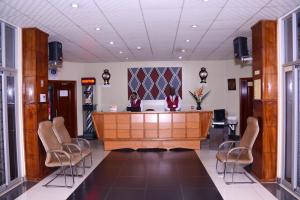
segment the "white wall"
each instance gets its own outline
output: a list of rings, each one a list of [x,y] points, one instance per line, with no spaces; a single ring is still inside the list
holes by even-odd
[[[233,60],[224,60],[220,61],[159,61],[137,62],[100,63],[76,63],[64,62],[63,68],[58,71],[56,79],[59,80],[77,80],[77,101],[78,133],[82,135],[82,98],[80,81],[81,77],[88,76],[96,77],[97,80],[96,95],[97,110],[107,111],[110,104],[117,104],[119,110],[125,109],[127,102],[127,68],[134,67],[183,67],[182,88],[183,96],[182,103],[183,109],[189,109],[191,105],[195,105],[195,103],[189,94],[187,90],[193,90],[200,86],[200,79],[198,74],[201,67],[206,67],[208,74],[206,90],[212,90],[201,106],[203,110],[212,110],[220,108],[224,108],[228,111],[229,115],[234,115],[239,116],[239,77],[252,77],[252,69],[250,66],[242,67],[239,65],[235,64]],[[109,69],[111,76],[111,87],[107,88],[102,87],[103,81],[101,77],[104,69]],[[146,108],[153,107],[157,109],[163,109],[163,101],[144,101],[144,107]],[[227,86],[227,79],[236,77],[237,90],[233,91],[228,91]]]

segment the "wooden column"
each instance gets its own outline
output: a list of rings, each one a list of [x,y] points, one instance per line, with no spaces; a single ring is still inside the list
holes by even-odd
[[[252,168],[252,172],[262,181],[276,181],[277,155],[277,81],[277,25],[276,21],[264,20],[259,22],[252,27],[253,61],[254,94],[253,111],[253,115],[258,118],[259,122],[260,130],[258,137],[255,143],[253,151],[254,157],[254,162]]]
[[[37,131],[39,122],[43,121],[48,119],[48,68],[48,34],[45,33],[35,28],[24,28],[22,31],[22,45],[23,67],[23,108],[24,130],[25,156],[26,168],[26,178],[29,180],[39,180],[48,174],[49,170],[44,166],[45,158],[45,151],[38,137]],[[46,94],[46,102],[40,102],[40,94]]]

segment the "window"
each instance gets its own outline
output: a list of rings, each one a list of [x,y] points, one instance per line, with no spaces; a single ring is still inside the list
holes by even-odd
[[[297,42],[296,40],[297,46],[296,44],[297,48],[297,51],[296,49],[297,53],[297,59],[300,60],[300,12],[298,12],[297,15],[297,20],[296,24],[297,24],[296,30],[297,30],[296,36],[297,40],[296,38]]]
[[[0,22],[0,67],[2,67],[2,27]]]
[[[282,141],[283,153],[282,161],[283,165],[281,181],[284,185],[293,191],[295,191],[300,195],[300,64],[300,10],[297,10],[286,17],[282,18],[282,36],[280,35],[282,39],[282,47],[283,51],[281,56],[283,61],[282,65],[284,73],[283,84],[283,103],[284,116],[283,125],[284,129]]]
[[[5,27],[5,62],[5,67],[10,68],[15,68],[15,28],[11,27],[11,26],[6,24]]]
[[[16,95],[17,89],[17,85],[16,48],[16,28],[10,25],[0,21],[0,192],[6,189],[13,184],[21,180],[19,154],[19,137],[17,129],[18,125],[17,100]]]
[[[292,20],[292,16],[287,19],[286,19],[284,23],[285,35],[284,39],[285,45],[285,63],[288,63],[293,61],[293,29],[292,24],[293,26]]]

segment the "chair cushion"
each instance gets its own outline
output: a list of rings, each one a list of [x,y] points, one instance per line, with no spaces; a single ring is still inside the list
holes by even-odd
[[[70,162],[68,158],[64,156],[61,156],[59,157],[62,162],[62,165],[61,162],[52,154],[54,156],[48,156],[52,158],[48,160],[46,160],[45,165],[48,167],[55,167],[66,166],[70,166]],[[70,154],[71,158],[71,165],[73,166],[78,164],[82,159],[82,157],[78,154],[74,153],[76,154]]]
[[[227,161],[228,162],[232,163],[235,162],[242,164],[248,164],[252,163],[253,160],[251,155],[250,157],[248,153],[242,153],[237,161],[238,155],[237,153],[231,153],[228,158]],[[223,163],[227,162],[226,161],[226,160],[227,152],[220,152],[216,154],[216,159]]]

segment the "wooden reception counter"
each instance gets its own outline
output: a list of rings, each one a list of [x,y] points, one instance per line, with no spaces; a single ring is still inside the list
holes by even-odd
[[[207,137],[209,126],[211,125],[212,115],[212,111],[189,111],[185,112],[93,112],[93,120],[98,138],[104,142],[104,150],[110,150],[122,148],[130,148],[134,149],[141,148],[164,148],[168,149],[173,148],[180,148],[200,149],[200,140]]]

